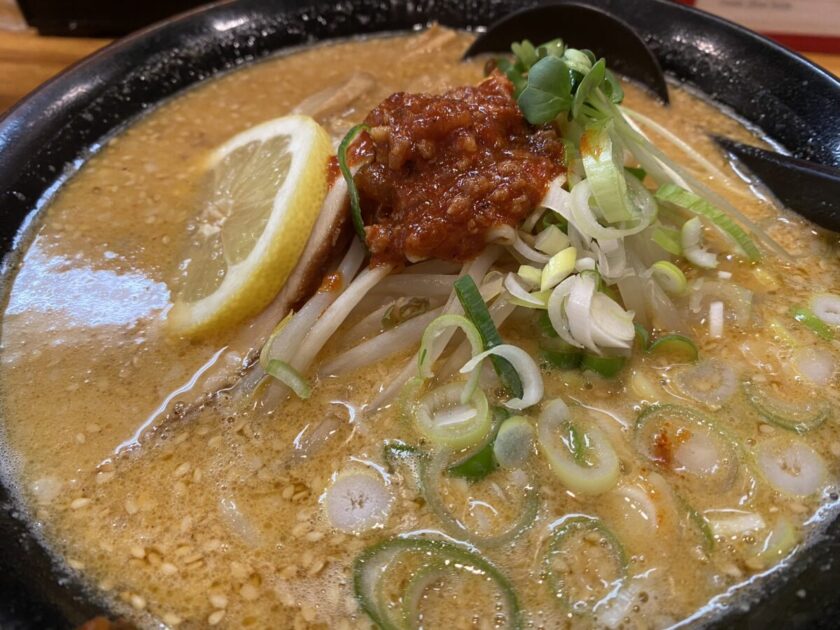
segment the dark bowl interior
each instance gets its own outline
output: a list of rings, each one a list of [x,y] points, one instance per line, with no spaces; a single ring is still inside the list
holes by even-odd
[[[0,239],[6,274],[13,266],[12,250],[30,217],[106,138],[164,99],[215,74],[270,55],[286,47],[332,38],[403,29],[434,20],[450,26],[468,28],[487,24],[528,3],[506,0],[357,0],[317,5],[305,0],[248,0],[220,3],[145,30],[107,47],[36,91],[0,120]],[[796,156],[840,167],[840,80],[784,48],[728,22],[664,0],[586,0],[619,15],[645,37],[668,73],[693,85],[736,112]],[[7,488],[0,489],[0,628],[68,628],[101,612],[76,580],[60,574],[19,515]],[[763,585],[760,600],[747,609],[733,608],[715,626],[731,628],[765,628],[777,623],[787,628],[835,627],[840,610],[840,565],[840,522],[834,522],[821,539]]]

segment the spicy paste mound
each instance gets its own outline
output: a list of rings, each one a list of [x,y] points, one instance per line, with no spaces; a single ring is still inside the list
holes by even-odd
[[[433,258],[463,262],[475,256],[485,247],[489,230],[502,225],[516,225],[534,209],[546,191],[549,181],[563,169],[563,145],[551,127],[533,127],[526,122],[513,97],[513,85],[505,78],[495,73],[477,86],[459,87],[439,95],[395,93],[370,112],[365,121],[372,141],[366,143],[369,161],[354,178],[359,190],[366,227],[366,239],[372,255],[372,263],[398,263]]]

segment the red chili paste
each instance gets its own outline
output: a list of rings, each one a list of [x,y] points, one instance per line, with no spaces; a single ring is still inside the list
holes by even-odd
[[[504,76],[494,74],[477,86],[459,87],[439,95],[395,93],[368,114],[365,123],[370,127],[367,159],[371,160],[355,176],[366,226],[366,239],[372,255],[372,264],[399,263],[429,258],[464,261],[476,256],[485,246],[488,232],[494,227],[519,224],[538,204],[551,180],[563,170],[563,145],[551,126],[535,128],[526,123],[513,97],[513,86]]]

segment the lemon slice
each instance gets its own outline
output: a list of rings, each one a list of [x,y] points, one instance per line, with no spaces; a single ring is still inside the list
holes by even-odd
[[[201,187],[196,219],[190,226],[190,237],[181,263],[174,304],[168,316],[169,324],[177,334],[196,335],[235,324],[257,313],[268,305],[282,287],[301,255],[319,212],[327,190],[327,161],[333,149],[328,135],[311,117],[292,115],[263,123],[237,135],[215,150],[209,157]]]

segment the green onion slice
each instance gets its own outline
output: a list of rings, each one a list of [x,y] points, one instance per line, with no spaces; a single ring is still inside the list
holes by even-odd
[[[522,416],[513,416],[502,423],[493,443],[493,450],[496,460],[501,467],[510,469],[523,467],[534,450],[535,438],[535,431],[528,419]]]
[[[433,346],[435,341],[446,329],[454,327],[460,328],[464,333],[471,347],[472,357],[482,352],[483,346],[481,335],[475,325],[465,317],[453,314],[446,314],[436,318],[429,323],[423,334],[418,355],[419,363],[418,368],[420,377],[427,380],[433,376],[432,366]],[[461,402],[466,403],[472,395],[478,384],[479,372],[475,371],[469,378],[461,396]]]
[[[642,455],[665,471],[674,475],[678,482],[709,490],[724,491],[732,486],[738,473],[739,463],[738,450],[735,442],[705,415],[689,407],[674,405],[654,405],[642,411],[637,418],[635,430],[635,447]]]
[[[484,301],[473,279],[466,274],[454,283],[456,294],[467,316],[478,330],[482,338],[485,350],[504,343],[501,338]],[[494,356],[490,358],[495,370],[503,384],[513,396],[520,398],[523,394],[523,388],[519,376],[509,362],[500,357]]]
[[[445,477],[451,458],[451,452],[443,449],[432,456],[431,461],[421,466],[421,480],[423,496],[448,533],[483,548],[492,548],[505,545],[517,538],[533,524],[539,508],[539,498],[535,481],[530,475],[521,469],[507,470],[499,470],[487,478],[485,482],[496,500],[499,486],[510,499],[499,506],[514,514],[513,521],[501,524],[498,530],[487,532],[484,525],[479,532],[465,525],[464,518],[454,515],[442,493]],[[457,496],[450,502],[457,508],[466,504],[464,497]],[[481,481],[476,481],[470,487],[470,495],[475,495],[480,488]],[[501,484],[500,476],[507,476],[508,484]],[[511,507],[510,502],[519,503]]]
[[[766,567],[775,565],[788,555],[800,543],[800,536],[795,525],[785,516],[780,516],[769,533],[756,547],[754,557]]]
[[[611,378],[616,376],[622,369],[626,363],[626,357],[620,356],[601,356],[589,353],[584,353],[580,365],[581,369],[593,371],[606,378]]]
[[[353,175],[347,163],[347,152],[350,146],[362,132],[370,130],[368,126],[364,124],[358,124],[351,128],[342,140],[338,147],[337,156],[339,167],[345,182],[347,183],[351,209],[351,217],[353,222],[354,228],[362,243],[366,243],[363,218],[362,218],[359,194],[354,179]]]
[[[451,476],[458,477],[471,481],[479,481],[494,471],[498,466],[494,452],[493,441],[490,440],[477,450],[472,453],[461,461],[450,466],[448,472]]]
[[[565,370],[579,368],[583,357],[581,350],[564,341],[558,337],[545,337],[540,340],[540,353],[544,360],[552,367]]]
[[[306,399],[310,397],[311,393],[311,386],[307,379],[297,370],[289,364],[279,359],[271,359],[268,363],[265,369],[268,374],[288,386],[300,399]]]
[[[515,370],[520,380],[523,392],[521,397],[513,397],[503,403],[508,409],[522,410],[534,405],[542,399],[544,391],[544,385],[539,368],[534,360],[525,350],[510,344],[501,344],[493,347],[475,356],[461,368],[460,373],[477,373],[482,362],[486,357],[498,356],[504,358]]]
[[[636,335],[635,340],[641,350],[645,351],[649,348],[650,340],[650,332],[643,326],[637,322],[634,322],[634,327]]]
[[[761,416],[771,423],[788,430],[803,434],[820,426],[828,419],[832,408],[825,399],[809,396],[797,397],[794,401],[790,399],[791,393],[773,395],[770,385],[751,380],[747,380],[742,383],[742,388],[748,401]]]
[[[493,427],[484,441],[469,451],[457,461],[451,463],[447,471],[449,475],[462,478],[472,482],[481,480],[499,467],[493,451],[493,443],[500,423],[510,417],[510,411],[499,405],[494,405],[491,409]]]
[[[648,349],[648,353],[655,354],[665,355],[677,361],[686,362],[693,362],[697,360],[699,356],[698,346],[688,337],[677,333],[669,334],[659,337],[652,343]]]
[[[840,295],[829,293],[822,293],[813,296],[809,303],[812,312],[822,321],[826,324],[832,326],[840,326]]]
[[[791,316],[797,321],[816,334],[822,339],[830,342],[834,336],[833,330],[820,318],[809,309],[804,307],[795,307],[791,309]]]
[[[424,396],[413,405],[413,415],[415,427],[425,437],[437,445],[455,449],[465,448],[476,445],[484,439],[491,428],[492,424],[487,398],[481,389],[476,388],[467,402],[461,402],[462,384],[455,382],[433,390]]]
[[[674,256],[678,256],[682,255],[682,248],[681,244],[680,231],[676,229],[663,226],[656,226],[651,235],[652,240],[664,250]]]
[[[582,515],[565,516],[552,532],[544,562],[547,581],[555,597],[575,614],[582,614],[590,612],[608,599],[621,585],[627,577],[628,559],[624,548],[615,536],[600,519]]]
[[[568,408],[562,400],[556,399],[545,407],[538,420],[537,431],[540,448],[548,461],[552,471],[569,490],[576,493],[591,495],[603,494],[614,486],[619,476],[619,462],[616,452],[606,435],[593,423],[584,424],[572,421]]]
[[[684,295],[688,287],[687,279],[681,270],[675,265],[669,261],[662,260],[654,263],[650,268],[651,276],[663,289],[667,293],[674,296]]]
[[[446,541],[415,538],[391,538],[366,549],[355,560],[353,566],[354,593],[361,607],[379,627],[385,630],[403,630],[408,624],[416,624],[420,610],[406,605],[411,598],[419,607],[422,593],[408,593],[402,585],[411,584],[412,576],[420,574],[428,567],[446,567],[449,572],[436,575],[436,579],[452,578],[455,586],[475,579],[481,590],[492,588],[494,592],[487,595],[487,607],[496,610],[495,627],[517,630],[523,627],[518,599],[510,581],[492,564],[474,552]]]
[[[662,202],[670,203],[678,207],[708,219],[725,235],[735,242],[751,261],[756,261],[761,258],[761,254],[757,247],[746,231],[737,224],[724,212],[699,196],[674,184],[669,183],[660,187],[655,194],[656,199]]]
[[[632,220],[635,214],[629,197],[623,164],[623,151],[619,145],[615,145],[610,135],[611,125],[599,125],[586,129],[580,141],[580,148],[584,169],[594,197],[606,221],[611,224]]]
[[[702,238],[703,226],[701,220],[697,217],[693,217],[683,224],[681,232],[681,244],[683,255],[689,262],[698,267],[706,269],[716,268],[718,264],[717,255],[713,252],[708,251],[702,247]]]

